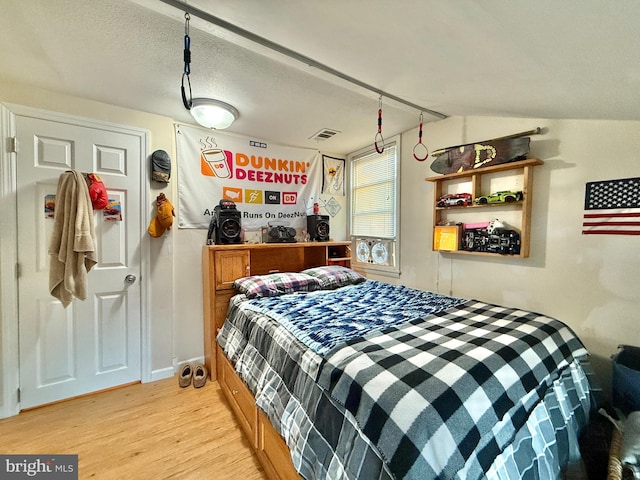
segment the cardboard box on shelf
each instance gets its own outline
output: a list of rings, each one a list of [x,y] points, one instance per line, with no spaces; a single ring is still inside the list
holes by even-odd
[[[459,250],[460,246],[462,229],[462,225],[454,225],[450,226],[434,226],[434,250],[439,251],[455,251]]]

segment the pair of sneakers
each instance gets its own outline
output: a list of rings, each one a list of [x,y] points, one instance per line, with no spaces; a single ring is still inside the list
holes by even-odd
[[[193,383],[194,388],[199,388],[204,386],[206,382],[207,378],[207,370],[205,366],[201,364],[186,364],[180,369],[179,382],[180,387],[186,387]]]

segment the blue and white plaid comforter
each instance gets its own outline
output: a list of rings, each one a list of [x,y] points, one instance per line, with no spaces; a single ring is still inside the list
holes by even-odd
[[[355,336],[323,357],[308,348],[282,324],[257,311],[241,295],[232,299],[228,318],[217,340],[257,399],[256,404],[266,412],[275,428],[282,434],[291,450],[295,468],[307,479],[392,479],[481,478],[488,472],[522,472],[534,472],[544,463],[535,458],[523,467],[522,456],[525,449],[510,446],[518,434],[519,445],[535,444],[527,430],[541,423],[539,409],[543,395],[566,388],[573,392],[570,408],[562,408],[564,416],[555,416],[552,431],[574,436],[589,406],[588,385],[583,375],[563,375],[570,369],[583,372],[575,358],[585,357],[586,351],[565,324],[536,314],[472,301],[362,337]],[[358,303],[357,296],[353,296],[350,303]],[[544,447],[553,451],[555,444]]]
[[[285,296],[259,298],[247,303],[245,308],[268,315],[283,325],[301,341],[318,354],[325,354],[335,347],[349,340],[414,320],[423,318],[430,314],[442,311],[463,303],[462,299],[375,281],[367,281],[360,284],[347,286],[336,290]]]

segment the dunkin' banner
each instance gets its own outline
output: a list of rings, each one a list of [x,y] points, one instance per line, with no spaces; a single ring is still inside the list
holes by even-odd
[[[178,223],[180,228],[208,228],[216,205],[224,198],[234,201],[241,214],[242,226],[245,230],[257,230],[271,222],[280,222],[295,228],[306,228],[306,214],[312,212],[314,202],[318,201],[322,178],[322,157],[316,150],[290,147],[256,141],[243,137],[222,134],[216,131],[181,125],[176,125],[176,136],[178,175]]]

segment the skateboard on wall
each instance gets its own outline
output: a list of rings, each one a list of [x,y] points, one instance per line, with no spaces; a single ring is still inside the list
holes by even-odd
[[[448,147],[434,151],[430,154],[435,158],[430,167],[436,173],[446,174],[506,163],[526,158],[530,148],[530,135],[541,134],[541,127],[535,129],[503,137]]]

